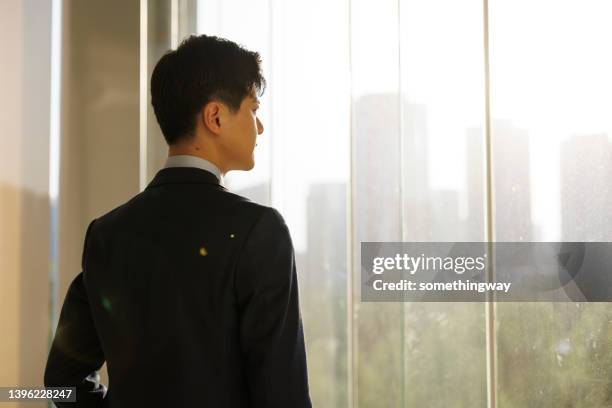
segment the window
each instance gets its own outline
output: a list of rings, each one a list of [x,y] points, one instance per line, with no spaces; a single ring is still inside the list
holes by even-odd
[[[166,9],[149,4],[149,65],[182,33],[196,32],[224,36],[261,53],[268,85],[259,113],[266,130],[258,142],[255,170],[247,174],[229,174],[227,184],[233,191],[279,209],[286,218],[294,240],[314,406],[419,406],[496,407],[531,406],[595,406],[609,404],[610,308],[604,304],[498,303],[361,303],[359,287],[360,241],[609,241],[612,236],[612,165],[611,128],[612,60],[607,52],[612,32],[605,20],[611,10],[605,1],[538,2],[489,0],[385,0],[305,1],[173,0]],[[149,142],[147,157],[163,157],[165,153]]]

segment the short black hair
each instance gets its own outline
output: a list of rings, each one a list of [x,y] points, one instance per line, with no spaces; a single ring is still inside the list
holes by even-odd
[[[203,35],[192,35],[182,41],[176,50],[169,50],[157,63],[151,76],[151,97],[153,109],[165,139],[169,146],[183,138],[194,136],[197,112],[210,101],[217,100],[226,104],[232,112],[238,111],[243,99],[250,95],[262,94],[266,85],[261,69],[261,58],[259,53],[250,51],[231,41],[220,37]]]

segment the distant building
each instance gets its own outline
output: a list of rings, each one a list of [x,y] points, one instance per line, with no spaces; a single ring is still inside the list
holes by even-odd
[[[612,241],[612,144],[606,134],[593,134],[591,135],[574,135],[562,144],[560,165],[561,181],[561,205],[562,241]]]

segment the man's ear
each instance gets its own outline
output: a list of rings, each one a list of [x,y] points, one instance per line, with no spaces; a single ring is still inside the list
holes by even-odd
[[[216,101],[212,101],[208,103],[201,109],[200,114],[202,121],[204,125],[208,130],[214,134],[219,134],[221,130],[221,113],[222,107],[220,103]]]

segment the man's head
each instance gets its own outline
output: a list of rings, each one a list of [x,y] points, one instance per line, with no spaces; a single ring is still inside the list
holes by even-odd
[[[166,53],[155,66],[151,79],[151,94],[154,111],[164,137],[170,148],[170,154],[195,154],[206,158],[218,166],[223,173],[232,170],[249,170],[254,167],[253,152],[257,135],[263,133],[263,126],[255,114],[259,104],[258,98],[265,90],[265,80],[261,72],[261,59],[258,53],[249,51],[228,40],[212,36],[201,35],[189,37],[183,41],[177,49]]]

